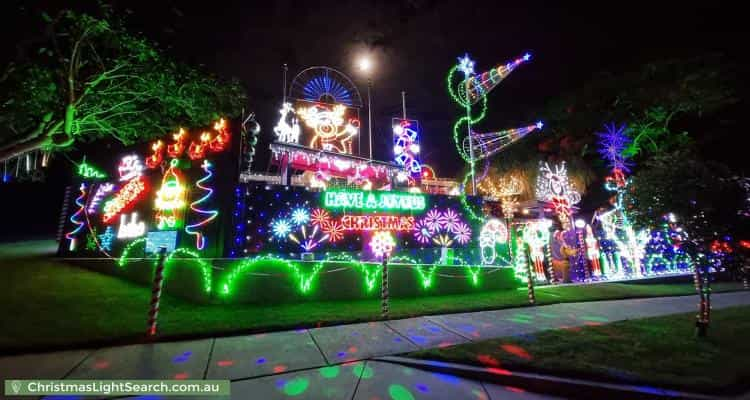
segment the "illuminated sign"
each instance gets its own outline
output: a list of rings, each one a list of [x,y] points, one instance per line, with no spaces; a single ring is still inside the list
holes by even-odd
[[[129,155],[122,158],[118,167],[119,181],[128,181],[134,178],[141,177],[144,167],[137,155]]]
[[[168,254],[169,253],[175,250],[177,242],[177,231],[171,230],[173,231],[151,231],[147,233],[145,250],[147,254],[158,253],[160,247],[165,247]]]
[[[142,221],[139,222],[137,212],[135,212],[130,215],[130,219],[126,214],[121,215],[120,222],[120,226],[117,235],[118,239],[134,238],[142,236],[145,234],[145,223]]]
[[[393,210],[412,211],[423,211],[426,207],[426,199],[424,195],[414,193],[380,192],[361,191],[353,190],[349,191],[345,190],[328,190],[323,193],[323,199],[324,207],[330,209],[347,209],[380,210],[389,211]]]
[[[280,120],[274,128],[274,132],[276,136],[276,140],[283,143],[291,143],[298,144],[300,136],[300,127],[297,118],[293,115],[295,114],[291,103],[284,103],[280,111]]]
[[[146,188],[146,183],[142,176],[131,180],[118,191],[113,198],[106,202],[103,209],[103,223],[107,224],[113,220],[119,213],[126,211],[136,202],[140,199]]]
[[[115,188],[112,183],[103,183],[98,186],[94,195],[90,201],[87,210],[87,214],[92,214],[96,212],[102,199],[108,194],[112,192]]]
[[[305,127],[313,131],[312,138],[309,143],[308,147],[332,152],[352,154],[352,141],[354,137],[358,135],[360,123],[358,118],[353,116],[347,116],[348,108],[341,104],[331,105],[320,104],[316,103],[306,107],[299,107],[295,114],[305,123]]]
[[[348,231],[371,231],[375,230],[394,231],[413,231],[415,227],[415,219],[411,216],[374,215],[343,215],[340,221],[344,229]]]
[[[420,151],[419,138],[420,133],[418,121],[394,118],[392,124],[394,147],[393,145],[394,159],[398,165],[404,167],[412,173],[416,175],[420,174],[422,169],[418,156]]]

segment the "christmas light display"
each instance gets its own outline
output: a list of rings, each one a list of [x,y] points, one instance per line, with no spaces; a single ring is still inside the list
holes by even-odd
[[[178,233],[175,229],[171,231],[149,231],[146,235],[145,253],[150,254],[158,254],[160,248],[164,247],[168,254],[175,250],[177,245]]]
[[[200,160],[204,159],[209,151],[213,153],[224,151],[227,147],[231,139],[231,135],[226,120],[222,118],[217,121],[213,124],[213,133],[204,131],[200,133],[197,140],[191,140],[189,132],[181,127],[177,133],[172,135],[173,143],[165,146],[164,142],[160,140],[155,141],[151,146],[152,154],[146,158],[146,166],[150,169],[154,169],[161,165],[164,158],[165,149],[168,156],[174,159],[181,157],[187,148],[188,157],[192,160]],[[190,140],[190,146],[186,145]]]
[[[599,134],[599,152],[612,169],[612,174],[605,179],[605,189],[614,192],[614,196],[612,200],[613,208],[596,216],[601,225],[605,240],[611,241],[617,250],[614,254],[608,254],[606,258],[608,270],[617,271],[610,276],[621,277],[627,276],[622,264],[621,258],[625,259],[630,270],[629,276],[639,277],[643,276],[642,261],[645,254],[645,249],[650,237],[648,231],[644,229],[637,231],[630,222],[623,204],[623,197],[629,182],[625,175],[624,171],[629,165],[624,150],[630,141],[625,134],[626,126],[617,127],[613,123],[606,127],[606,132]]]
[[[539,281],[545,281],[546,277],[544,271],[544,247],[549,245],[551,221],[547,220],[542,220],[538,221],[534,221],[528,224],[523,228],[522,235],[524,241],[529,247],[529,254],[534,264],[535,279]]]
[[[167,146],[167,154],[172,158],[179,158],[184,152],[186,147],[186,143],[188,139],[188,133],[181,127],[178,132],[172,135],[173,143]]]
[[[274,236],[278,238],[284,238],[291,232],[292,226],[290,222],[285,219],[280,219],[278,220],[274,220],[271,224],[271,228]]]
[[[413,231],[415,227],[415,218],[411,216],[377,215],[343,215],[340,219],[340,223],[344,231],[374,231],[378,230],[399,231]]]
[[[308,147],[332,152],[350,154],[352,153],[351,144],[352,138],[358,135],[360,122],[357,118],[345,118],[346,106],[339,104],[331,106],[323,104],[315,104],[308,107],[302,107],[297,109],[296,114],[308,127],[313,129],[314,135],[310,141]]]
[[[590,225],[586,224],[585,227],[585,237],[584,241],[586,248],[586,255],[591,264],[592,270],[593,275],[597,277],[602,275],[602,271],[600,261],[600,253],[599,244],[597,239],[594,234]]]
[[[495,181],[488,179],[484,179],[478,184],[478,188],[487,195],[500,200],[502,212],[504,217],[509,220],[513,218],[515,212],[518,205],[517,197],[523,193],[523,185],[521,179],[514,175],[509,175]]]
[[[571,207],[579,202],[581,198],[579,193],[575,191],[572,185],[569,181],[565,162],[554,166],[554,169],[550,168],[549,164],[545,162],[540,162],[540,169],[537,177],[536,192],[536,196],[538,200],[549,203],[552,206],[561,222],[564,230],[570,229]]]
[[[420,133],[418,121],[413,120],[399,119],[394,118],[392,123],[394,160],[399,165],[407,169],[413,175],[420,175],[422,168],[419,160],[420,146]]]
[[[310,221],[310,215],[307,209],[301,207],[293,210],[291,216],[292,221],[295,225],[299,225],[304,224]]]
[[[424,217],[411,226],[414,233],[414,237],[419,243],[426,244],[431,242],[441,247],[450,247],[454,241],[460,244],[467,244],[471,239],[472,230],[470,226],[460,219],[458,213],[451,209],[442,210],[432,209],[426,213]]]
[[[141,177],[144,169],[139,157],[136,155],[129,155],[122,158],[118,167],[119,180],[122,182],[127,181],[131,181],[132,179]]]
[[[84,156],[84,159],[78,165],[77,171],[78,175],[86,179],[105,179],[108,175],[99,169],[94,167],[87,163]]]
[[[396,245],[396,243],[391,233],[386,231],[380,231],[374,233],[370,242],[369,245],[372,252],[376,257],[381,258],[389,256],[394,249]]]
[[[409,193],[387,192],[373,192],[357,190],[346,190],[334,189],[323,192],[323,207],[330,209],[343,209],[360,210],[383,211],[397,210],[408,211],[420,211],[425,209],[426,205],[426,200],[425,195]]]
[[[301,132],[292,104],[287,102],[283,104],[280,113],[280,120],[274,128],[277,142],[298,144],[299,142]]]
[[[596,133],[599,138],[598,143],[598,151],[601,157],[608,162],[610,167],[614,170],[619,170],[625,172],[629,172],[630,163],[624,155],[625,149],[629,146],[632,141],[626,134],[627,128],[625,124],[616,127],[615,123],[605,124],[605,131]]]
[[[305,225],[299,225],[299,233],[290,233],[288,236],[290,240],[299,245],[304,251],[309,252],[315,249],[319,245],[329,239],[329,234],[323,234],[319,235],[319,227],[314,224],[312,231],[308,233],[308,231]]]
[[[505,243],[508,239],[508,230],[505,224],[498,219],[492,218],[484,224],[480,231],[479,240],[479,244],[482,260],[484,264],[493,264],[497,256],[496,249],[496,245]]]
[[[211,134],[207,132],[203,132],[200,136],[199,141],[192,141],[188,149],[188,155],[191,160],[201,160],[206,156],[206,152],[209,148],[211,141]]]
[[[103,223],[107,224],[111,222],[121,213],[126,212],[137,202],[141,199],[146,190],[146,182],[144,178],[139,176],[128,181],[113,197],[104,204],[102,218]]]
[[[85,206],[84,200],[87,194],[87,187],[85,183],[81,183],[79,189],[80,193],[75,202],[79,208],[70,218],[70,222],[74,224],[75,228],[71,231],[65,234],[66,239],[70,240],[69,247],[69,251],[74,251],[76,248],[76,235],[82,230],[85,225],[84,221],[81,218],[83,217]]]
[[[156,193],[155,205],[157,226],[158,230],[172,229],[181,227],[183,222],[181,212],[186,206],[185,198],[186,190],[182,183],[183,179],[177,169],[178,162],[175,158],[170,164],[162,179],[161,187]]]
[[[487,94],[493,89],[519,65],[531,58],[529,54],[481,74],[474,74],[474,63],[467,54],[449,71],[447,78],[447,85],[449,94],[454,101],[465,110],[465,115],[459,118],[453,125],[453,136],[456,147],[461,158],[469,164],[469,174],[473,188],[476,188],[475,167],[475,162],[480,159],[485,159],[501,151],[533,130],[542,128],[541,122],[528,127],[505,131],[490,133],[477,133],[471,127],[483,120],[486,114],[487,106]],[[472,106],[480,102],[478,114],[473,113]],[[457,70],[463,74],[463,79],[455,79]]]
[[[105,196],[112,192],[115,188],[114,184],[110,183],[104,183],[97,185],[96,190],[90,200],[87,209],[87,214],[93,214],[97,212],[99,205]]]
[[[204,160],[201,166],[206,175],[196,182],[196,186],[200,189],[206,192],[203,196],[190,204],[190,209],[194,212],[200,215],[203,219],[193,224],[189,224],[184,228],[187,233],[196,237],[196,249],[203,250],[206,244],[206,237],[204,233],[197,228],[202,228],[215,219],[219,214],[218,210],[207,210],[197,207],[200,205],[208,202],[215,189],[205,186],[205,183],[212,178],[213,174],[212,170],[213,166],[208,160]]]
[[[148,157],[147,157],[145,162],[148,169],[154,169],[160,166],[163,160],[164,156],[163,154],[165,146],[163,140],[158,140],[152,144],[151,149],[153,153]]]
[[[145,223],[142,221],[138,221],[138,215],[136,211],[129,215],[122,214],[120,220],[120,226],[118,230],[117,239],[126,239],[140,237],[144,235],[146,230]]]
[[[98,235],[99,243],[100,248],[105,251],[112,251],[112,244],[115,237],[112,226],[107,226],[103,234]]]
[[[543,122],[539,121],[534,124],[523,127],[516,128],[494,132],[481,133],[472,131],[470,136],[465,137],[462,142],[463,151],[468,154],[473,152],[475,161],[490,157],[504,150],[511,144],[521,139],[537,129],[541,130],[543,126]]]

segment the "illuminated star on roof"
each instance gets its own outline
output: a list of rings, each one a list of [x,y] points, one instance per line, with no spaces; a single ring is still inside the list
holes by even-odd
[[[474,61],[469,58],[468,54],[465,54],[464,57],[459,57],[458,60],[459,62],[458,69],[463,72],[465,76],[473,75],[474,71]]]

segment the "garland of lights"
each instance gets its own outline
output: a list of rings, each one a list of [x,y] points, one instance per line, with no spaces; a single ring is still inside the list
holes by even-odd
[[[210,293],[212,289],[212,265],[203,260],[199,254],[189,249],[179,248],[169,253],[169,255],[165,258],[164,265],[164,279],[166,279],[168,275],[169,266],[175,262],[175,257],[181,255],[190,257],[192,262],[193,261],[197,263],[201,271],[203,282],[203,288],[205,293]]]
[[[186,226],[185,230],[187,233],[196,237],[196,248],[199,250],[204,250],[206,243],[206,238],[204,234],[195,228],[201,228],[203,227],[215,219],[219,213],[217,210],[205,210],[198,207],[198,205],[207,202],[212,195],[215,189],[204,186],[204,183],[212,178],[213,174],[212,170],[213,166],[208,160],[204,160],[201,166],[206,175],[195,183],[197,187],[206,192],[204,196],[195,201],[190,204],[190,209],[196,213],[203,215],[205,218],[198,222]]]
[[[69,251],[74,251],[76,247],[76,236],[84,227],[85,223],[80,219],[84,212],[85,204],[84,200],[86,196],[87,192],[87,187],[85,183],[81,183],[81,186],[79,187],[80,193],[75,202],[79,208],[70,218],[70,222],[77,226],[73,230],[65,234],[65,236],[70,242],[69,247]]]

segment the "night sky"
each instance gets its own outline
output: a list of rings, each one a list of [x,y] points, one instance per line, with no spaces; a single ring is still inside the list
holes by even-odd
[[[487,130],[509,128],[536,121],[544,105],[556,97],[571,92],[602,71],[620,72],[634,69],[645,62],[674,57],[683,57],[720,51],[732,62],[748,65],[745,15],[720,2],[596,2],[577,4],[534,1],[512,2],[428,1],[330,1],[190,2],[171,0],[114,2],[130,28],[158,42],[170,56],[189,63],[199,64],[222,77],[238,77],[249,92],[248,110],[256,112],[263,128],[258,160],[253,169],[266,170],[267,148],[282,97],[282,64],[288,63],[289,79],[307,66],[328,65],[349,74],[365,96],[366,80],[354,67],[360,53],[374,54],[373,122],[375,129],[375,158],[386,159],[390,157],[390,119],[401,113],[401,90],[406,91],[408,117],[419,119],[423,127],[423,158],[435,166],[439,175],[455,175],[460,164],[449,132],[458,112],[445,90],[445,75],[458,56],[468,52],[477,61],[477,72],[530,52],[533,61],[517,70],[489,95],[490,114],[481,127]],[[2,6],[3,62],[15,55],[15,45],[35,27],[30,18],[37,18],[39,10],[67,6],[96,9],[86,2],[26,1],[23,13],[9,3]],[[366,127],[366,109],[362,110],[361,119]],[[366,142],[366,129],[360,133]]]
[[[390,154],[390,118],[401,114],[401,91],[407,91],[407,116],[421,120],[424,128],[423,157],[446,176],[460,164],[449,133],[457,111],[446,93],[444,77],[458,56],[468,52],[477,62],[477,72],[530,51],[533,56],[532,62],[518,69],[490,95],[490,114],[482,127],[488,130],[509,128],[537,120],[544,104],[553,98],[572,91],[601,71],[626,71],[648,61],[720,51],[734,61],[747,63],[744,17],[720,2],[598,2],[591,4],[549,4],[541,1],[517,2],[423,1],[335,1],[189,2],[168,0],[144,2],[120,1],[114,4],[131,28],[160,43],[170,55],[193,64],[199,64],[223,77],[239,77],[249,92],[248,109],[257,113],[264,130],[261,148],[266,150],[282,95],[282,64],[289,64],[289,80],[307,66],[328,65],[349,74],[365,96],[366,78],[359,73],[355,63],[360,54],[373,53],[375,62],[373,98],[374,110],[375,158],[386,159]],[[26,15],[33,16],[36,9],[56,7],[55,2],[26,2]],[[23,31],[19,24],[22,19],[14,18],[12,37]],[[264,157],[254,168],[266,169]],[[362,120],[366,122],[366,110],[362,109]]]

